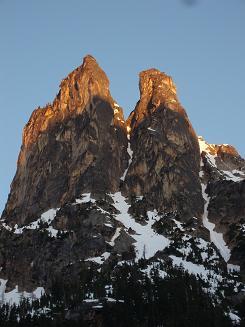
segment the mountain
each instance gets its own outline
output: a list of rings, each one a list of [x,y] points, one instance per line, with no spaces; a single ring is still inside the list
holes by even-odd
[[[33,112],[23,132],[23,140],[18,160],[17,169],[0,223],[0,321],[7,323],[39,324],[73,326],[77,323],[86,326],[230,326],[234,324],[244,326],[245,322],[245,234],[245,161],[232,146],[207,144],[203,138],[197,136],[184,109],[179,102],[175,85],[171,77],[156,69],[148,69],[139,74],[140,98],[127,120],[124,116],[123,111],[110,94],[108,78],[93,57],[89,55],[84,58],[82,65],[69,74],[61,83],[59,92],[52,103]]]

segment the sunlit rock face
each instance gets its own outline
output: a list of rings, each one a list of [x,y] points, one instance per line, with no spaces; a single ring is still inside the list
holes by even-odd
[[[60,90],[53,103],[43,108],[36,109],[24,129],[23,136],[23,142],[19,157],[16,175],[11,186],[11,190],[3,216],[11,223],[23,224],[29,222],[42,212],[50,208],[56,208],[84,192],[91,192],[101,197],[107,192],[114,192],[119,189],[120,179],[127,163],[127,141],[122,110],[110,95],[108,78],[92,56],[86,56],[82,65],[69,74],[61,83]]]
[[[126,178],[126,189],[129,194],[144,195],[148,200],[150,204],[155,206],[160,210],[174,212],[179,212],[183,220],[188,219],[193,216],[200,217],[202,213],[202,200],[199,176],[200,155],[197,137],[189,121],[185,111],[181,106],[177,98],[176,92],[176,88],[171,78],[165,74],[155,69],[152,69],[141,72],[139,85],[140,91],[140,99],[126,123],[130,128],[130,133],[131,147],[133,152],[132,159]]]
[[[156,69],[148,69],[150,70],[142,71],[139,76],[140,78],[139,84],[140,94],[140,100],[135,109],[133,113],[129,116],[128,122],[131,126],[131,128],[139,124],[143,119],[154,111],[160,104],[172,109],[178,110],[179,104],[176,94],[176,87],[173,82],[171,77],[160,71]],[[151,103],[151,106],[148,105]]]

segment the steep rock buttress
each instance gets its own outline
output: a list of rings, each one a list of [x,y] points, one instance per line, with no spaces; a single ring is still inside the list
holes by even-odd
[[[39,214],[49,209],[58,207],[85,192],[90,192],[99,197],[103,197],[106,192],[114,192],[119,189],[120,177],[123,173],[127,160],[127,141],[122,110],[110,95],[108,78],[92,56],[86,56],[82,65],[69,74],[61,83],[60,90],[53,103],[43,108],[36,109],[24,129],[22,146],[18,161],[17,171],[11,186],[11,190],[3,216],[9,223],[21,225],[36,219]]]
[[[149,205],[164,212],[174,212],[179,215],[181,220],[186,220],[193,217],[200,217],[203,203],[199,178],[199,174],[200,158],[198,140],[185,111],[179,103],[176,93],[176,88],[171,77],[155,69],[150,69],[140,73],[140,80],[139,84],[140,92],[140,99],[127,121],[128,131],[130,131],[130,138],[132,153],[132,160],[125,181],[126,186],[125,188],[129,194],[144,195],[147,200]]]

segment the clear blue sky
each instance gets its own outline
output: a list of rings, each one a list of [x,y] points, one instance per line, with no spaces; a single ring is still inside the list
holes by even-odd
[[[113,96],[124,109],[126,116],[133,109],[139,96],[138,87],[138,73],[145,68],[155,67],[173,76],[177,85],[179,97],[188,114],[197,133],[204,136],[210,143],[229,143],[234,145],[244,157],[245,151],[244,137],[245,107],[245,0],[103,0],[0,0],[0,155],[0,212],[6,201],[10,183],[15,173],[17,157],[21,143],[22,130],[32,111],[38,106],[44,106],[47,102],[51,102],[58,91],[59,82],[72,70],[81,63],[83,56],[89,53],[95,56],[111,81],[111,91]]]

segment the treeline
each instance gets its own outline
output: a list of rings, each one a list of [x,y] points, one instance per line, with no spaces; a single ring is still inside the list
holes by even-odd
[[[82,264],[79,276],[75,278],[57,276],[53,281],[49,295],[45,295],[39,300],[31,303],[27,300],[23,300],[19,307],[4,305],[0,308],[0,326],[16,327],[41,326],[49,327],[58,326],[103,326],[108,327],[113,326],[122,327],[126,326],[177,327],[228,327],[232,326],[230,319],[224,313],[227,308],[217,303],[214,297],[203,290],[205,286],[201,280],[183,271],[169,266],[164,268],[168,275],[161,276],[160,264],[154,265],[146,272],[147,267],[144,259],[137,263],[126,263],[113,269],[109,265],[99,269],[97,265],[90,265]],[[97,299],[97,302],[83,302],[85,298]],[[114,298],[114,302],[106,300]]]

